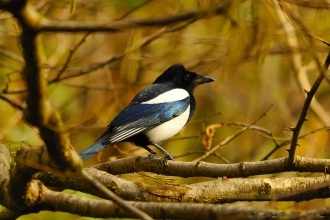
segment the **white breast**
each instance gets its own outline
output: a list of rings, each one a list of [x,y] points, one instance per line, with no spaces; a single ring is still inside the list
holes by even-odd
[[[145,133],[146,135],[152,143],[157,143],[161,141],[165,140],[175,135],[176,134],[184,127],[187,122],[188,118],[189,118],[190,106],[188,106],[184,113],[171,120],[164,123],[152,129]]]

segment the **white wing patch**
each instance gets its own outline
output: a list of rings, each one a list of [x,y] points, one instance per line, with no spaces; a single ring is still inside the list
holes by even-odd
[[[189,96],[189,94],[186,90],[182,89],[173,89],[169,91],[161,94],[154,98],[148,101],[140,103],[143,104],[155,104],[167,102],[171,102],[178,101],[184,99]]]
[[[185,111],[185,112],[171,120],[168,121],[150,130],[145,133],[146,135],[152,143],[157,143],[161,141],[165,140],[173,136],[179,132],[185,125],[186,124],[189,117],[190,110],[190,106],[189,105]]]

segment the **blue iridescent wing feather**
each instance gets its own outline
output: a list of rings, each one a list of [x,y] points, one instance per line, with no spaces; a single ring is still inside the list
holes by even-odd
[[[129,106],[125,109],[110,123],[108,133],[109,131],[108,137],[111,143],[123,141],[125,139],[139,133],[142,133],[155,127],[176,117],[183,113],[188,107],[190,101],[189,97],[185,98],[185,99],[172,102],[161,103],[153,104],[141,104],[133,105]],[[121,138],[121,133],[125,133],[125,137]],[[112,137],[116,137],[115,139]]]

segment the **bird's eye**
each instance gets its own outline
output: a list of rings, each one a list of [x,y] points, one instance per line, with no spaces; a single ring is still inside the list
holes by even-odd
[[[192,76],[190,74],[186,74],[185,76],[184,74],[184,80],[189,82]]]

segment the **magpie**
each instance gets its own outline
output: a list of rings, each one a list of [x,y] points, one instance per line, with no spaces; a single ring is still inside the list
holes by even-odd
[[[118,114],[108,126],[108,128],[104,134],[100,136],[98,140],[84,151],[80,153],[81,159],[86,160],[107,146],[115,143],[124,142],[130,142],[147,150],[152,154],[156,154],[148,145],[152,145],[162,152],[166,159],[174,160],[173,158],[167,151],[156,143],[168,139],[176,134],[186,125],[193,115],[196,107],[196,102],[192,92],[197,85],[216,81],[212,78],[207,76],[203,76],[187,70],[182,64],[178,63],[171,66],[153,82],[153,84],[145,88],[136,95],[128,106]]]

